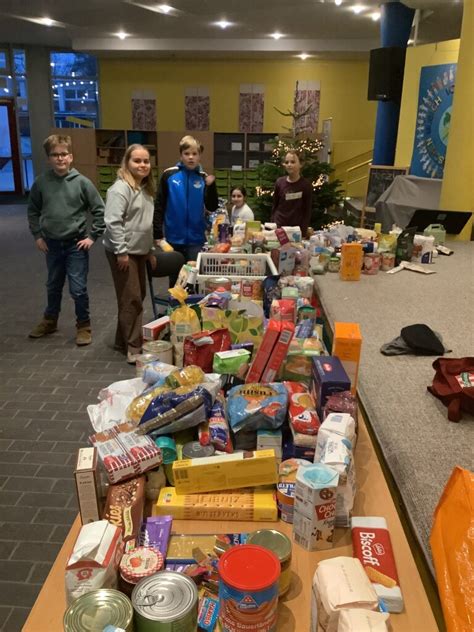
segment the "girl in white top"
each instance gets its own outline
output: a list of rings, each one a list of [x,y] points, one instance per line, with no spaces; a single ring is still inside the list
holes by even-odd
[[[231,213],[231,224],[234,225],[238,222],[254,221],[254,215],[252,211],[245,201],[246,195],[246,189],[242,186],[236,186],[231,189],[231,201],[233,205]]]

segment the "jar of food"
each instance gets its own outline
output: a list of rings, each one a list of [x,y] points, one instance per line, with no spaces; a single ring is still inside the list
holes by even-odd
[[[282,597],[288,590],[290,586],[291,576],[291,565],[292,547],[291,540],[285,534],[273,529],[263,529],[250,533],[247,539],[247,544],[252,544],[262,546],[276,554],[280,562],[281,570],[279,585],[279,597]]]
[[[374,275],[378,273],[380,266],[380,255],[377,253],[370,252],[372,253],[366,253],[363,260],[364,266],[363,273],[369,275]]]
[[[340,257],[335,256],[337,257],[331,257],[329,260],[328,267],[328,271],[330,272],[334,272],[338,273],[340,269],[341,262]]]

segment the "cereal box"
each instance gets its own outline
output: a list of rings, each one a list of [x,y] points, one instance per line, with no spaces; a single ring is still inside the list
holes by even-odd
[[[357,382],[362,342],[362,338],[359,325],[356,323],[351,323],[335,322],[334,329],[334,337],[332,351],[332,355],[339,357],[346,372],[351,382],[351,391],[354,396],[356,393]]]

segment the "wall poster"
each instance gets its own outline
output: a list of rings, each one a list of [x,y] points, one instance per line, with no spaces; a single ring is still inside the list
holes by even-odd
[[[264,84],[241,84],[239,98],[239,132],[259,133],[263,133],[264,99]]]
[[[442,178],[448,141],[456,73],[456,64],[444,64],[440,65],[422,67],[420,77],[418,104],[413,152],[410,173],[413,175],[430,178]]]
[[[153,92],[143,91],[136,91],[132,93],[131,103],[132,115],[132,129],[146,131],[157,131],[156,97]]]
[[[295,121],[295,134],[315,134],[318,130],[320,103],[320,81],[297,81],[294,96],[294,113],[301,115]]]
[[[209,131],[210,122],[210,104],[209,89],[204,86],[199,86],[195,87],[187,87],[185,90],[185,129],[188,131]]]

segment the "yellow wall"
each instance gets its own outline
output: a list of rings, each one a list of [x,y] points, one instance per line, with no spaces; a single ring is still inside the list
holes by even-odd
[[[374,135],[376,104],[367,100],[368,62],[362,61],[259,61],[176,61],[117,59],[100,59],[100,71],[102,128],[127,128],[131,126],[131,96],[134,91],[152,91],[156,93],[158,126],[160,131],[174,131],[184,129],[184,88],[192,86],[207,86],[210,92],[211,102],[210,126],[212,131],[221,132],[238,131],[238,99],[240,83],[261,83],[265,85],[264,132],[283,132],[283,126],[289,125],[288,120],[277,113],[272,106],[282,110],[293,109],[293,97],[296,80],[319,80],[321,84],[320,122],[326,118],[333,117],[333,141],[372,139]]]
[[[400,117],[395,161],[395,165],[410,165],[411,163],[415,130],[419,88],[420,73],[423,66],[428,66],[449,63],[457,63],[458,57],[460,40],[451,40],[449,41],[407,48]]]

